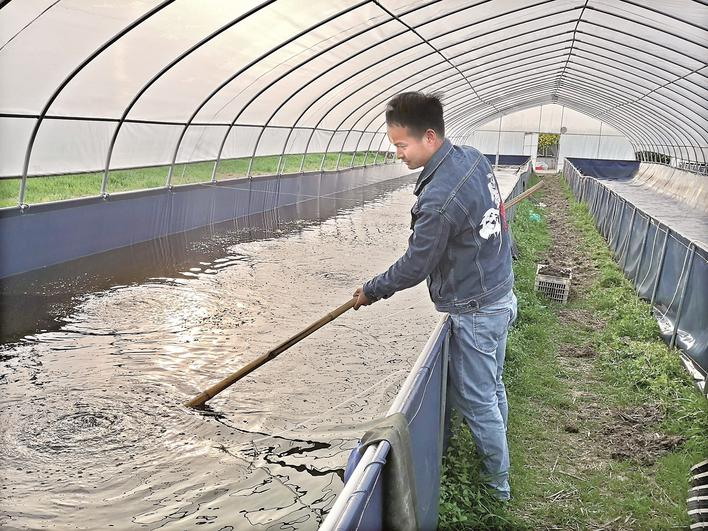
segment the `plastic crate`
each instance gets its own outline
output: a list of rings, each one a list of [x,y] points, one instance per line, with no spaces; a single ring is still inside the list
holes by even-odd
[[[572,270],[569,268],[556,268],[568,276],[557,276],[542,273],[542,270],[548,267],[548,264],[537,264],[537,271],[535,281],[535,291],[540,292],[551,300],[566,304],[569,296],[572,276]]]

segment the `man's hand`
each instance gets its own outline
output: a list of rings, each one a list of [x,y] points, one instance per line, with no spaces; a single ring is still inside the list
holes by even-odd
[[[359,287],[361,288],[357,288],[353,295],[353,298],[356,299],[353,308],[354,310],[358,310],[362,306],[367,306],[373,303],[371,302],[364,292],[363,287]]]

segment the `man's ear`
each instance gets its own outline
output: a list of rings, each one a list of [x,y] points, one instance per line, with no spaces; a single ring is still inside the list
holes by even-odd
[[[427,129],[425,133],[425,138],[428,143],[433,144],[437,141],[437,133],[432,129]]]

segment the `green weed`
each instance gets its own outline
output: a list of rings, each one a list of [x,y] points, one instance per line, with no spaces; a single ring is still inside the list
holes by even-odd
[[[630,529],[665,529],[687,526],[686,500],[689,467],[708,456],[708,402],[695,391],[675,349],[669,349],[659,337],[659,329],[647,303],[638,299],[631,283],[625,278],[585,206],[576,202],[565,182],[559,183],[570,204],[569,216],[580,237],[578,244],[592,261],[596,274],[594,282],[565,307],[545,300],[533,292],[536,263],[551,243],[544,214],[527,201],[519,205],[512,228],[521,256],[514,266],[520,317],[509,335],[505,373],[510,410],[509,442],[512,464],[512,501],[505,506],[494,501],[483,485],[471,435],[466,427],[457,428],[443,464],[439,528],[444,529],[492,529],[585,528],[601,526]],[[611,411],[645,405],[657,406],[664,414],[662,422],[650,428],[661,434],[681,435],[683,443],[648,466],[603,455],[596,435],[603,427],[601,420],[581,410]],[[593,327],[558,321],[560,308],[585,310],[604,325]],[[585,347],[597,354],[583,363],[559,364],[558,353],[577,347]],[[532,212],[541,214],[541,222],[530,219]]]

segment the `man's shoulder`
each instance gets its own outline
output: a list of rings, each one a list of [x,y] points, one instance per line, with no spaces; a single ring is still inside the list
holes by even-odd
[[[456,170],[462,170],[466,174],[477,168],[485,169],[489,163],[485,155],[483,154],[477,149],[471,146],[463,145],[454,145],[453,148],[450,159],[450,165]]]
[[[473,147],[454,145],[448,157],[441,163],[427,189],[426,199],[431,200],[435,198],[444,201],[452,194],[457,192],[461,185],[475,175],[486,177],[491,170],[488,160],[480,151]],[[472,181],[480,180],[473,177]]]

